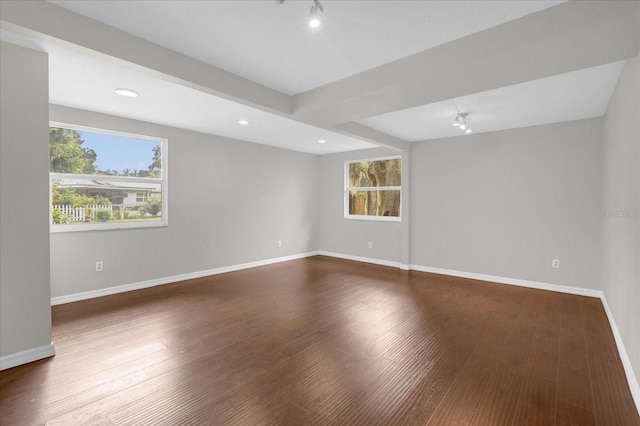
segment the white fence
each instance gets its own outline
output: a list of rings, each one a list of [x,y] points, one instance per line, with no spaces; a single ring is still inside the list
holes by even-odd
[[[71,205],[52,205],[52,211],[56,209],[60,211],[64,215],[68,216],[70,221],[84,221],[88,218],[92,218],[95,220],[96,215],[96,211],[101,210],[109,210],[112,214],[112,205],[92,205],[81,207],[77,207],[75,208]]]

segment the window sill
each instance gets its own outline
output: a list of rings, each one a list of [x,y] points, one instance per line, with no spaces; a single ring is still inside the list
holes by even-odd
[[[393,222],[398,223],[402,222],[401,217],[379,216],[362,216],[346,215],[343,219],[350,220],[364,221],[387,222]]]
[[[101,231],[118,230],[145,229],[152,228],[167,227],[168,225],[167,221],[163,220],[159,220],[155,221],[149,221],[138,223],[102,223],[98,224],[94,223],[86,224],[64,224],[50,225],[50,233],[82,232],[85,231]]]

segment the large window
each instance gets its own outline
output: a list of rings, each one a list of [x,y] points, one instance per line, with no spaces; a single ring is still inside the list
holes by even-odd
[[[351,219],[399,221],[401,217],[401,157],[375,159],[345,162],[345,217]]]
[[[50,222],[52,231],[66,231],[165,226],[167,222],[167,175],[166,164],[167,140],[156,138],[52,123],[49,132],[50,174]]]

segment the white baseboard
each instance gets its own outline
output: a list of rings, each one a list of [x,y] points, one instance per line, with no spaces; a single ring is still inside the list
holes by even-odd
[[[190,273],[161,278],[135,283],[122,285],[84,292],[64,296],[52,297],[51,302],[52,306],[99,297],[152,287],[186,280],[193,279],[251,268],[293,260],[318,255],[318,251],[299,254],[264,260],[229,266]]]
[[[640,386],[634,373],[632,365],[625,348],[621,336],[617,327],[612,313],[603,293],[601,300],[608,318],[620,356],[631,393],[639,415],[640,415]]]
[[[395,267],[408,270],[408,265],[402,265],[398,262],[395,262],[378,259],[350,255],[338,253],[322,251],[319,251],[318,254],[320,255],[337,258],[367,263],[376,264],[384,266]],[[405,266],[405,268],[402,267]]]
[[[50,357],[55,355],[55,349],[53,343],[45,345],[0,357],[0,371],[46,358]]]
[[[538,289],[558,292],[598,298],[604,297],[602,291],[561,285],[511,278],[481,274],[452,270],[414,265],[410,265],[410,269],[418,271],[438,274],[478,280]]]

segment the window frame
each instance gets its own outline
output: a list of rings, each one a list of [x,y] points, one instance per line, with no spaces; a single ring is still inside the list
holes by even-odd
[[[368,158],[353,160],[345,160],[343,169],[344,179],[344,193],[343,197],[344,213],[344,219],[349,220],[371,221],[382,222],[393,222],[395,223],[402,222],[402,203],[403,197],[402,184],[398,186],[357,187],[349,187],[349,164],[365,162],[391,160],[400,159],[402,164],[402,156],[400,155],[394,155],[396,156],[391,156]],[[396,217],[392,216],[358,215],[353,215],[349,213],[349,193],[352,191],[382,191],[400,191],[400,215]],[[401,166],[401,182],[403,181],[402,176],[402,165]]]
[[[159,137],[120,131],[54,121],[49,121],[49,127],[56,127],[83,132],[88,132],[140,139],[159,142],[162,162],[161,178],[121,176],[65,173],[49,172],[49,227],[51,233],[89,231],[156,228],[168,226],[168,139]],[[52,217],[52,191],[54,179],[95,180],[97,176],[102,181],[117,182],[130,182],[160,184],[160,191],[162,203],[160,220],[145,220],[129,222],[98,222],[67,224],[54,224]]]

